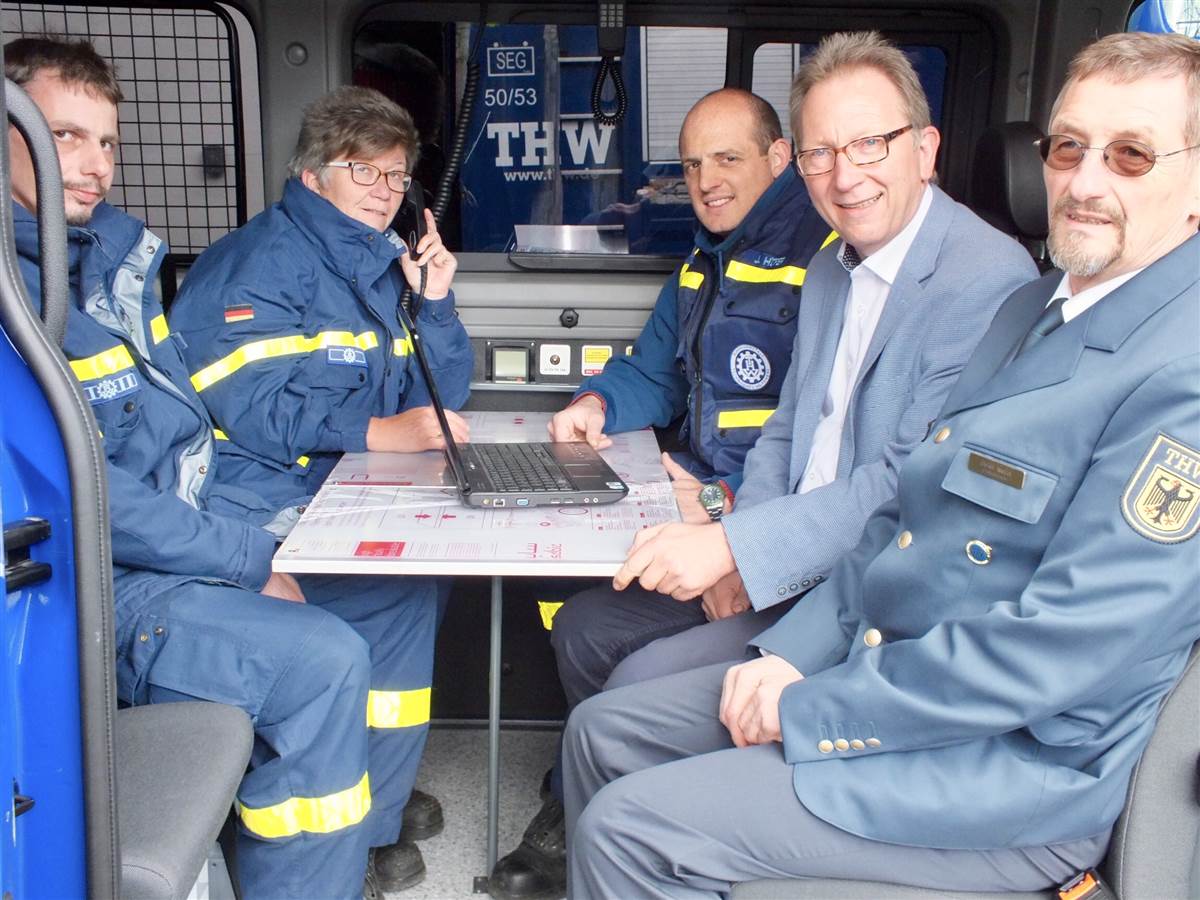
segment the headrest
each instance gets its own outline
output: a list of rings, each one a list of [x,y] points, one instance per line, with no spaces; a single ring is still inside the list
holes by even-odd
[[[970,206],[985,220],[1006,233],[1030,240],[1044,240],[1048,229],[1045,191],[1042,173],[1043,164],[1034,142],[1043,136],[1040,130],[1030,122],[1018,121],[989,127],[980,137],[975,154]]]

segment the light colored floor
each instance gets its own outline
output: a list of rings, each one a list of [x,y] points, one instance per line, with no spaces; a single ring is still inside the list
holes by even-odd
[[[416,785],[441,800],[446,821],[444,832],[420,844],[427,869],[426,880],[411,889],[385,895],[391,900],[457,900],[461,898],[486,898],[487,894],[473,894],[474,876],[486,875],[487,728],[434,727],[430,733]],[[557,741],[557,730],[504,730],[501,734],[500,828],[499,856],[516,848],[527,824],[542,804],[538,794],[544,773],[553,764]],[[210,858],[192,890],[188,900],[234,900],[219,848],[215,844]]]
[[[443,833],[420,844],[427,868],[426,881],[408,890],[387,895],[390,900],[445,900],[487,896],[473,894],[473,877],[486,874],[486,842],[487,732],[485,728],[461,729],[435,726],[431,731],[416,784],[436,797],[442,802],[446,823]],[[545,771],[553,764],[558,731],[504,730],[501,736],[500,829],[499,854],[503,855],[516,847],[527,824],[542,804],[538,792]]]

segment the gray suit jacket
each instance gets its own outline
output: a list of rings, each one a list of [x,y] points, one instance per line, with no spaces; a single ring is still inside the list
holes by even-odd
[[[1038,275],[1028,253],[1015,241],[992,228],[936,187],[932,204],[890,292],[858,376],[845,421],[835,481],[802,495],[797,494],[829,383],[850,284],[849,276],[836,257],[841,243],[832,244],[813,258],[808,270],[792,359],[778,406],[746,460],[744,483],[738,491],[734,511],[721,521],[754,608],[762,610],[821,582],[836,561],[857,544],[869,514],[895,494],[896,472],[913,447],[920,441],[1002,301],[1015,289]]]
[[[1200,236],[1195,236],[1004,366],[1051,296],[1060,272],[1020,289],[1000,310],[926,440],[911,455],[900,475],[897,497],[870,518],[862,541],[815,590],[753,643],[791,661],[806,677],[784,690],[780,702],[784,755],[795,766],[794,789],[807,810],[838,827],[875,840],[948,849],[1035,846],[1103,834],[1121,812],[1131,771],[1153,730],[1159,702],[1179,675],[1200,632],[1200,272]]]

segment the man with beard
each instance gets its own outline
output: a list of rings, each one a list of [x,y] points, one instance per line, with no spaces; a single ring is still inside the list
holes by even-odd
[[[1200,573],[1193,539],[1200,527],[1200,93],[1200,44],[1182,35],[1116,34],[1087,47],[1073,60],[1041,147],[1051,220],[1050,250],[1059,269],[1008,298],[922,441],[900,471],[897,496],[869,519],[861,542],[806,599],[752,643],[762,657],[731,667],[716,665],[606,692],[578,706],[567,728],[564,751],[571,897],[717,897],[745,879],[793,876],[897,882],[955,892],[1042,890],[1101,860],[1134,766],[1150,736],[1160,702],[1178,678],[1200,633]]]

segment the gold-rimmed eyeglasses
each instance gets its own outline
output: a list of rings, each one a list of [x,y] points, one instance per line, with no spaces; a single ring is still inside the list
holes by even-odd
[[[798,171],[805,176],[814,176],[827,173],[834,168],[837,154],[841,153],[845,155],[848,161],[857,166],[872,164],[886,159],[889,154],[890,143],[896,138],[912,129],[914,125],[910,124],[887,133],[863,137],[850,142],[840,147],[819,147],[797,151],[794,158]]]
[[[1159,155],[1150,147],[1140,142],[1126,139],[1116,140],[1102,147],[1087,146],[1067,135],[1051,134],[1035,142],[1046,165],[1055,170],[1065,171],[1079,166],[1087,152],[1093,150],[1101,151],[1103,162],[1110,171],[1125,177],[1139,177],[1148,173],[1158,160],[1200,148],[1200,144]]]
[[[377,183],[381,176],[385,177],[388,188],[394,193],[405,193],[411,185],[413,179],[411,174],[400,170],[394,170],[384,173],[376,166],[370,163],[354,161],[337,161],[325,163],[322,167],[344,168],[349,170],[351,178],[355,183],[364,186],[371,186]]]

